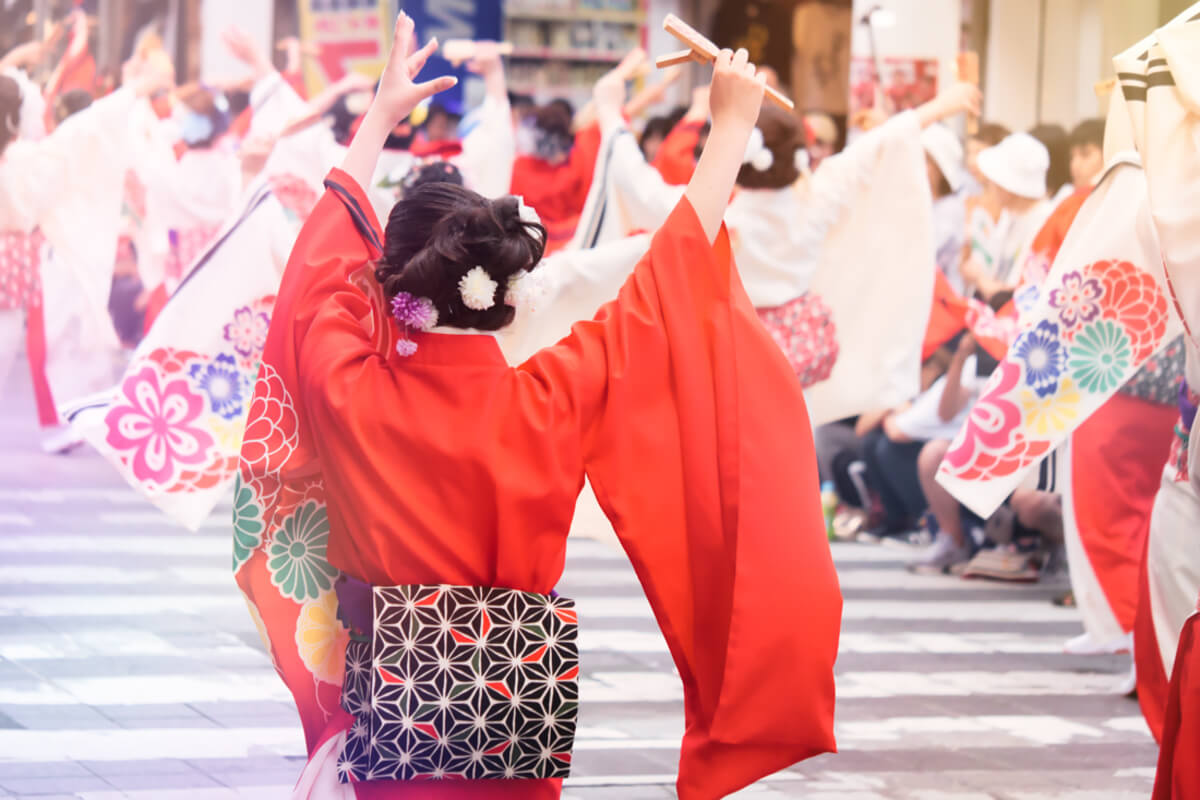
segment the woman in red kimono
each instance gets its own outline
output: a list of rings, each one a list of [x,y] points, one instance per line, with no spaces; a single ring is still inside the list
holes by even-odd
[[[683,800],[721,797],[797,761],[833,749],[834,670],[842,599],[822,527],[814,458],[801,390],[741,288],[720,222],[763,96],[763,84],[743,51],[718,58],[712,85],[713,134],[685,195],[614,302],[517,368],[507,366],[492,334],[515,317],[510,281],[538,265],[545,231],[511,197],[492,201],[445,183],[421,188],[396,205],[382,237],[363,192],[388,131],[421,100],[453,84],[451,78],[413,84],[434,42],[416,54],[393,53],[371,109],[298,239],[282,284],[247,427],[235,507],[235,570],[275,664],[297,701],[311,754],[295,793],[304,798],[557,798],[569,768],[579,694],[574,604],[551,594],[563,571],[568,527],[586,475],[637,570],[684,684],[686,722],[677,787]],[[394,41],[409,42],[413,22],[401,14]]]

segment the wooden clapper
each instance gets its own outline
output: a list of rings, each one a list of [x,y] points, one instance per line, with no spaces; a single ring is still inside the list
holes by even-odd
[[[663,68],[692,61],[704,64],[709,64],[716,60],[720,50],[713,42],[672,14],[668,14],[663,23],[664,30],[677,38],[686,45],[687,49],[667,54],[656,59],[656,67]],[[766,87],[766,96],[778,105],[788,111],[794,110],[794,102],[773,88]]]

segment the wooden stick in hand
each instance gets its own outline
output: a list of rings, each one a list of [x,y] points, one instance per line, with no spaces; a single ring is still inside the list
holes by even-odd
[[[673,14],[668,14],[663,23],[664,30],[677,38],[690,49],[690,57],[705,64],[711,63],[716,60],[720,50],[713,42],[685,23]],[[793,111],[795,107],[791,100],[776,90],[767,87],[766,96],[785,110]],[[660,67],[682,63],[683,50],[667,56],[655,63]]]

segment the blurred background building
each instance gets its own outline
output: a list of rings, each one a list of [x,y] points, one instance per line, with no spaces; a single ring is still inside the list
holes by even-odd
[[[824,110],[839,118],[875,101],[877,72],[883,72],[880,91],[894,108],[916,104],[956,75],[959,52],[977,53],[987,116],[1018,130],[1047,119],[1067,126],[1099,112],[1093,86],[1111,73],[1110,56],[1182,11],[1188,0],[120,0],[0,0],[0,49],[7,48],[80,5],[94,18],[92,49],[98,74],[115,74],[144,29],[157,29],[183,78],[221,79],[237,69],[220,45],[220,30],[234,22],[267,46],[291,35],[320,43],[323,54],[306,62],[305,78],[314,88],[350,69],[370,71],[380,65],[397,1],[416,18],[420,37],[506,38],[516,46],[508,68],[512,89],[544,101],[561,96],[579,105],[598,77],[632,46],[641,44],[654,53],[677,48],[657,24],[670,11],[702,27],[720,44],[748,47],[754,60],[774,66],[803,110]],[[689,86],[684,80],[671,99],[684,102]]]

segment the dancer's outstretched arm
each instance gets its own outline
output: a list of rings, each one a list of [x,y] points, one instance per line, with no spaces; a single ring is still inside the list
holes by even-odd
[[[429,56],[439,46],[435,38],[417,51],[413,39],[414,23],[406,13],[402,12],[397,17],[392,48],[381,79],[380,87],[349,148],[341,168],[363,187],[370,185],[379,156],[390,132],[401,121],[424,99],[454,86],[457,81],[454,77],[445,76],[421,83],[414,82]]]

